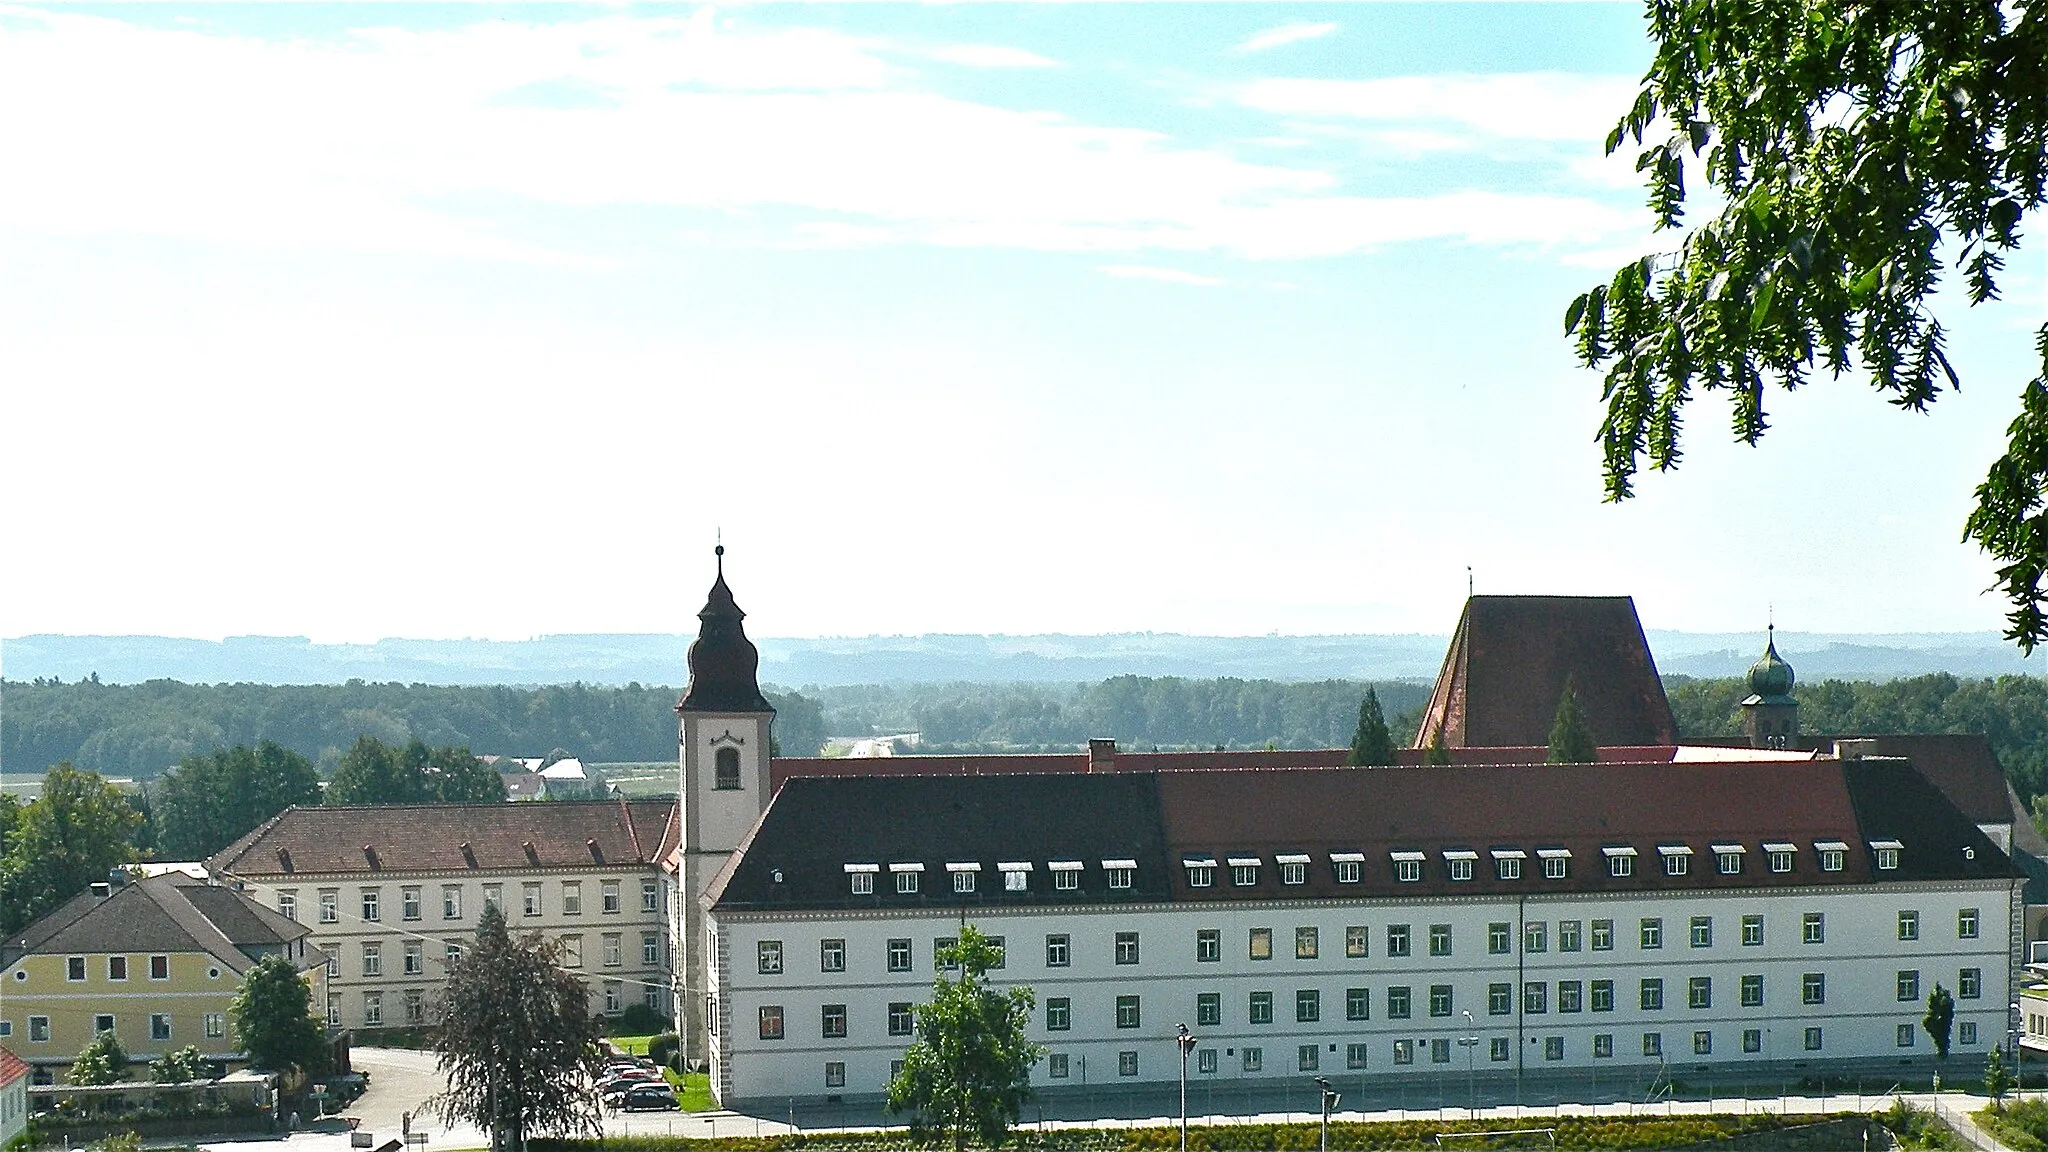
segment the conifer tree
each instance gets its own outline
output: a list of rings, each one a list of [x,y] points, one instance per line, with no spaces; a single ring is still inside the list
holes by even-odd
[[[1375,689],[1368,687],[1367,692],[1359,707],[1358,723],[1346,764],[1356,766],[1392,765],[1395,761],[1390,733]]]
[[[1597,759],[1597,745],[1576,696],[1572,681],[1567,677],[1556,711],[1548,740],[1547,763],[1594,763]]]
[[[1453,762],[1446,743],[1442,728],[1438,727],[1433,733],[1424,755],[1424,764],[1430,766],[1447,766]]]

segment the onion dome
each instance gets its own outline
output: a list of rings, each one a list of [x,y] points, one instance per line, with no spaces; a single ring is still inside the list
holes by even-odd
[[[1747,673],[1747,684],[1751,696],[1742,703],[1788,704],[1793,702],[1790,695],[1795,682],[1795,671],[1776,651],[1774,641],[1774,625],[1768,630],[1766,650],[1757,662],[1750,667]]]
[[[680,712],[753,713],[774,711],[758,687],[758,651],[743,632],[744,617],[724,579],[722,569],[723,545],[715,548],[719,571],[700,616],[700,635],[687,652],[691,682],[675,709]]]

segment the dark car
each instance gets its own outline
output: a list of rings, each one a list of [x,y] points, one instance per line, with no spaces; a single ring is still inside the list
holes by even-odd
[[[632,1088],[619,1097],[616,1107],[625,1111],[660,1110],[675,1110],[679,1107],[676,1095],[665,1085],[648,1084]]]

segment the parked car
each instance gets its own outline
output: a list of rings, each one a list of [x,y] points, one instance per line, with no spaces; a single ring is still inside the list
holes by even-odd
[[[619,1099],[616,1108],[626,1111],[657,1110],[675,1110],[679,1107],[677,1099],[672,1090],[665,1084],[645,1084],[628,1090]]]
[[[597,1082],[597,1086],[600,1096],[643,1084],[664,1084],[665,1080],[659,1073],[648,1071],[635,1071],[606,1077]]]

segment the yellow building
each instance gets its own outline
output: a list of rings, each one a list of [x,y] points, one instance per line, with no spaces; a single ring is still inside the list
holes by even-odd
[[[60,1081],[78,1053],[96,1033],[112,1030],[135,1062],[194,1045],[211,1060],[239,1061],[240,1047],[228,1015],[243,974],[266,954],[287,955],[313,984],[313,1004],[323,1003],[325,958],[309,945],[310,931],[236,891],[181,872],[124,882],[98,883],[0,946],[0,1039],[31,1065],[35,1083]]]

